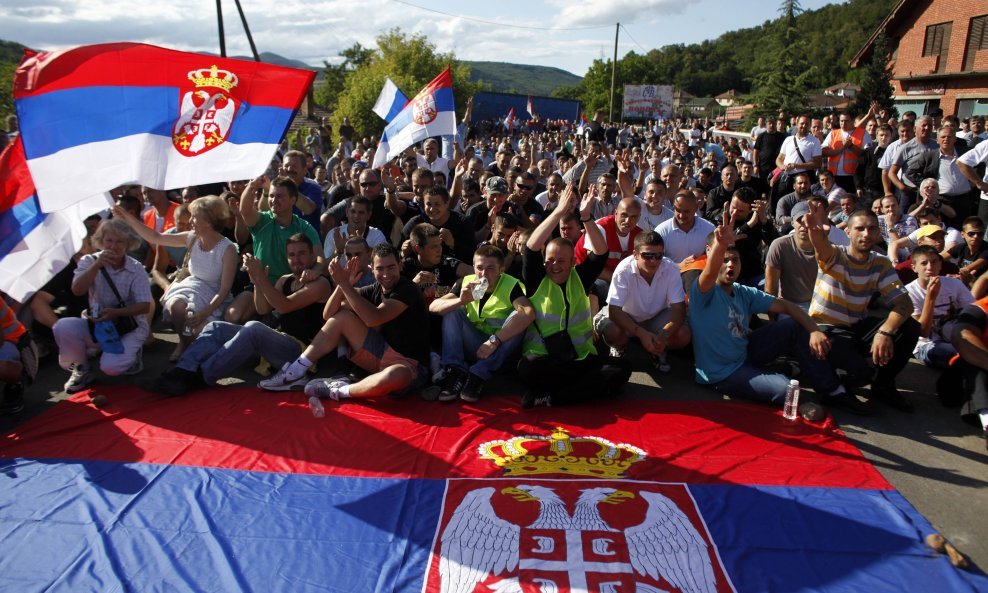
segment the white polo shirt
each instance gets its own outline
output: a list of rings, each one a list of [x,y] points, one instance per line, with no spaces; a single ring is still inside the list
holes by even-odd
[[[794,135],[785,139],[780,149],[780,154],[782,154],[784,159],[783,164],[792,164],[808,163],[812,162],[814,158],[822,156],[822,149],[820,141],[812,135],[808,135],[802,138],[798,138]],[[800,154],[804,157],[800,160]],[[798,144],[799,152],[796,149]]]
[[[695,216],[695,223],[689,232],[684,231],[677,225],[675,217],[658,225],[654,230],[663,238],[666,257],[677,264],[681,263],[687,256],[699,257],[705,253],[707,236],[715,230],[715,225],[699,216]]]
[[[619,307],[638,323],[646,321],[653,318],[672,304],[685,302],[685,295],[678,267],[671,259],[664,257],[651,282],[647,282],[640,274],[634,255],[622,259],[613,272],[606,300],[607,304]]]

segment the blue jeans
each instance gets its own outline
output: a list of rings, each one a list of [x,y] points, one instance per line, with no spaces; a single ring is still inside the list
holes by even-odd
[[[280,369],[285,363],[293,361],[301,354],[302,348],[298,341],[257,321],[249,321],[245,326],[219,321],[214,321],[207,324],[200,334],[184,352],[176,366],[194,372],[200,368],[205,382],[214,386],[218,380],[230,376],[243,364],[256,361],[260,357],[265,358],[274,369]]]
[[[809,349],[809,333],[790,317],[782,317],[756,330],[749,335],[746,362],[728,377],[714,385],[715,390],[740,398],[780,405],[784,402],[786,391],[790,378],[780,373],[768,372],[760,368],[774,361],[781,356],[795,354],[799,363],[802,377],[819,395],[827,395],[836,390],[839,384],[827,361],[817,359]]]
[[[441,362],[445,366],[452,366],[462,369],[467,369],[467,361],[473,362],[468,371],[486,382],[492,378],[493,373],[514,357],[520,349],[524,333],[507,340],[495,350],[493,355],[483,360],[477,360],[476,355],[477,349],[489,338],[489,334],[485,334],[473,326],[463,308],[459,308],[445,315],[442,319],[442,333],[443,337]],[[516,313],[512,312],[508,319]]]

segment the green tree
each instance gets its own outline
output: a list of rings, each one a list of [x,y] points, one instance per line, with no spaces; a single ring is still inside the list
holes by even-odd
[[[853,103],[853,108],[859,113],[866,113],[872,102],[876,102],[891,113],[894,109],[892,78],[892,72],[888,65],[890,54],[888,39],[883,32],[876,38],[869,61],[862,69],[861,84],[861,92],[857,94]]]
[[[380,135],[385,123],[371,110],[388,76],[411,99],[447,66],[451,66],[457,112],[461,114],[468,98],[481,88],[479,84],[470,82],[470,67],[456,62],[453,53],[440,54],[424,35],[416,34],[409,36],[396,27],[376,38],[377,48],[370,50],[371,54],[368,60],[357,67],[349,74],[334,106],[333,122],[337,127],[346,116],[359,136]]]
[[[12,62],[0,62],[0,126],[6,127],[6,117],[15,113],[12,93],[13,79],[17,64]]]
[[[815,74],[815,66],[809,66],[806,57],[806,40],[800,37],[796,24],[796,17],[802,10],[797,0],[783,0],[780,10],[782,16],[775,24],[774,51],[766,69],[756,77],[757,89],[753,95],[757,108],[762,112],[775,112],[783,110],[789,113],[798,113],[806,109],[810,78]]]
[[[374,49],[362,46],[359,42],[339,52],[338,56],[344,59],[338,64],[334,64],[324,61],[324,79],[317,87],[315,91],[315,101],[321,105],[334,106],[344,88],[347,79],[356,69],[369,63],[374,55]]]

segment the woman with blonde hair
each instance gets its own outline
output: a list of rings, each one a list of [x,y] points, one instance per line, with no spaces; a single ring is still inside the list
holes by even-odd
[[[113,208],[113,215],[123,220],[147,242],[163,246],[186,247],[190,250],[189,263],[190,276],[172,284],[162,298],[164,317],[171,321],[175,330],[179,335],[179,343],[169,360],[175,361],[207,322],[220,319],[226,306],[232,298],[230,291],[238,264],[238,253],[236,245],[221,234],[225,221],[230,215],[227,203],[217,196],[206,196],[189,203],[192,226],[190,231],[171,234],[158,233],[120,208]]]
[[[53,326],[53,333],[58,346],[60,366],[72,373],[64,386],[65,392],[74,393],[87,387],[96,377],[88,361],[87,350],[97,349],[99,345],[93,335],[91,324],[109,320],[117,326],[123,352],[102,352],[98,369],[107,375],[135,374],[143,370],[142,347],[150,331],[146,315],[151,303],[150,284],[142,264],[126,254],[140,243],[139,239],[123,221],[112,219],[102,222],[93,235],[91,243],[101,251],[81,257],[78,262],[71,285],[71,293],[80,296],[88,293],[89,310],[81,317],[69,317],[61,319]]]

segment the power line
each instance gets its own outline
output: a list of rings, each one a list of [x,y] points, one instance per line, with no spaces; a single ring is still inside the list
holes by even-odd
[[[639,43],[634,38],[629,31],[625,25],[621,24],[620,26],[625,32],[632,41],[641,49],[643,53],[649,52]]]
[[[501,27],[520,29],[546,31],[570,31],[600,29],[609,28],[610,24],[606,25],[579,27],[554,28],[519,25],[487,20],[474,17],[450,13],[422,6],[403,0],[393,0],[394,2],[422,10],[454,18],[459,18],[470,21]]]

